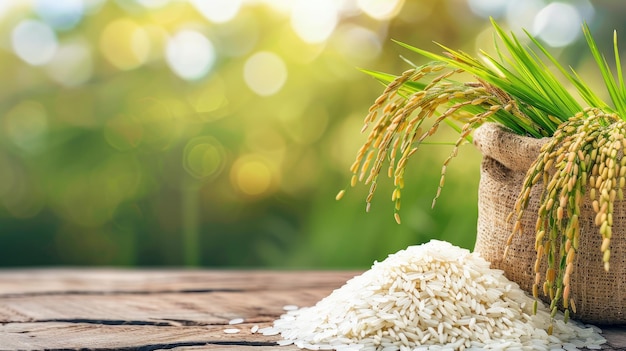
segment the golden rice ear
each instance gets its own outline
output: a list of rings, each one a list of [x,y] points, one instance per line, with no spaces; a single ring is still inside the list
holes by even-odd
[[[617,157],[623,153],[626,137],[626,122],[613,115],[597,109],[590,108],[560,125],[553,139],[542,148],[536,162],[531,167],[527,173],[514,210],[520,218],[528,203],[527,198],[530,189],[539,182],[534,181],[537,174],[550,174],[539,204],[535,243],[538,258],[535,262],[535,272],[548,257],[546,275],[543,285],[544,294],[550,297],[552,309],[556,307],[556,302],[561,300],[565,310],[574,309],[570,295],[570,277],[574,270],[574,263],[580,240],[579,214],[584,198],[584,192],[589,190],[592,198],[591,204],[595,213],[595,225],[603,240],[600,248],[605,270],[610,268],[610,242],[612,235],[614,201],[619,199],[618,190],[624,190],[620,185],[621,160]],[[538,288],[540,281],[536,281],[532,292]],[[557,250],[560,245],[564,246]]]
[[[369,109],[364,121],[362,132],[370,129],[367,139],[357,153],[355,160],[350,169],[352,173],[351,186],[355,186],[358,181],[372,185],[366,199],[366,207],[368,211],[376,188],[375,183],[384,163],[388,160],[387,175],[394,178],[394,188],[391,200],[395,202],[394,217],[399,224],[399,216],[401,191],[404,186],[404,173],[409,159],[418,152],[419,146],[429,137],[435,134],[442,123],[454,119],[458,113],[467,121],[463,127],[450,155],[443,164],[439,185],[433,201],[433,207],[445,183],[446,167],[458,153],[459,146],[468,139],[475,128],[499,111],[513,111],[515,106],[507,94],[484,82],[475,84],[453,83],[449,80],[454,74],[465,73],[462,69],[454,68],[445,62],[434,62],[418,68],[406,71],[391,81]],[[408,94],[402,93],[406,83],[428,78],[423,88]],[[472,113],[465,109],[468,105],[473,107]],[[501,99],[506,99],[507,109]]]

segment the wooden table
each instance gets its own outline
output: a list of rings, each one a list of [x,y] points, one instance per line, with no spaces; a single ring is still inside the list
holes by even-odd
[[[253,326],[266,327],[282,314],[284,305],[311,306],[360,272],[289,271],[136,270],[87,269],[52,269],[48,270],[0,270],[0,350],[174,350],[178,351],[189,350],[275,350],[288,351],[299,350],[296,346],[280,347],[275,344],[280,336],[265,336],[249,331]],[[626,350],[626,327],[604,328],[604,335],[609,341],[608,350]],[[227,325],[234,318],[244,318],[244,324]],[[240,333],[228,334],[223,331],[228,328],[239,328]]]

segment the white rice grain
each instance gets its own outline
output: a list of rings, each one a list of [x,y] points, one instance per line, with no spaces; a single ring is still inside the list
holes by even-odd
[[[240,324],[244,322],[244,319],[242,318],[236,318],[234,319],[233,319],[229,321],[229,325],[233,325]]]
[[[555,318],[553,335],[549,336],[545,331],[551,322],[547,308],[540,303],[537,315],[532,315],[533,298],[526,295],[516,284],[509,281],[500,270],[490,269],[488,263],[478,255],[445,242],[434,240],[426,244],[411,247],[391,255],[384,261],[374,263],[371,269],[353,278],[312,307],[299,308],[294,305],[283,306],[286,313],[269,328],[258,330],[265,335],[281,334],[281,344],[293,344],[301,348],[344,351],[439,350],[477,350],[481,349],[508,350],[571,350],[584,347],[595,349],[605,342],[597,327],[585,326],[570,320],[566,325],[561,314]]]

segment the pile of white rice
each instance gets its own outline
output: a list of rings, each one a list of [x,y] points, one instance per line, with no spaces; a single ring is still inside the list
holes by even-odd
[[[274,322],[274,326],[258,330],[266,335],[281,334],[280,346],[294,344],[299,347],[314,350],[370,350],[375,351],[410,350],[481,350],[485,349],[508,350],[574,350],[584,347],[597,350],[605,341],[598,328],[590,326],[584,327],[574,321],[564,323],[561,315],[555,318],[553,336],[546,333],[550,320],[549,311],[540,304],[536,315],[532,314],[533,298],[526,295],[517,285],[504,277],[502,271],[489,268],[489,263],[476,254],[442,241],[432,241],[419,246],[412,246],[391,255],[382,262],[375,262],[371,269],[349,281],[313,306],[289,311]]]

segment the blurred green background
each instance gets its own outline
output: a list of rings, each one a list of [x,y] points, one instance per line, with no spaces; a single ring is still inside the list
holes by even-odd
[[[364,115],[383,87],[357,69],[361,67],[398,74],[409,67],[399,56],[410,54],[392,42],[391,38],[434,51],[433,40],[472,53],[493,47],[488,16],[518,33],[523,26],[542,39],[565,64],[571,64],[592,81],[598,78],[581,37],[580,26],[585,19],[608,54],[614,29],[622,30],[624,14],[622,1],[404,0],[62,0],[2,0],[0,8],[0,266],[89,265],[320,268],[363,268],[395,251],[436,238],[472,249],[475,235],[480,154],[470,145],[465,145],[450,166],[443,194],[434,210],[430,207],[439,179],[440,164],[452,149],[446,145],[425,145],[409,165],[400,225],[395,224],[389,182],[381,182],[369,214],[364,212],[367,187],[359,184],[337,202],[334,195],[349,184],[349,167],[365,136],[359,133]],[[438,137],[443,143],[455,141],[454,132],[445,131]],[[421,57],[409,56],[412,61],[422,62]]]

